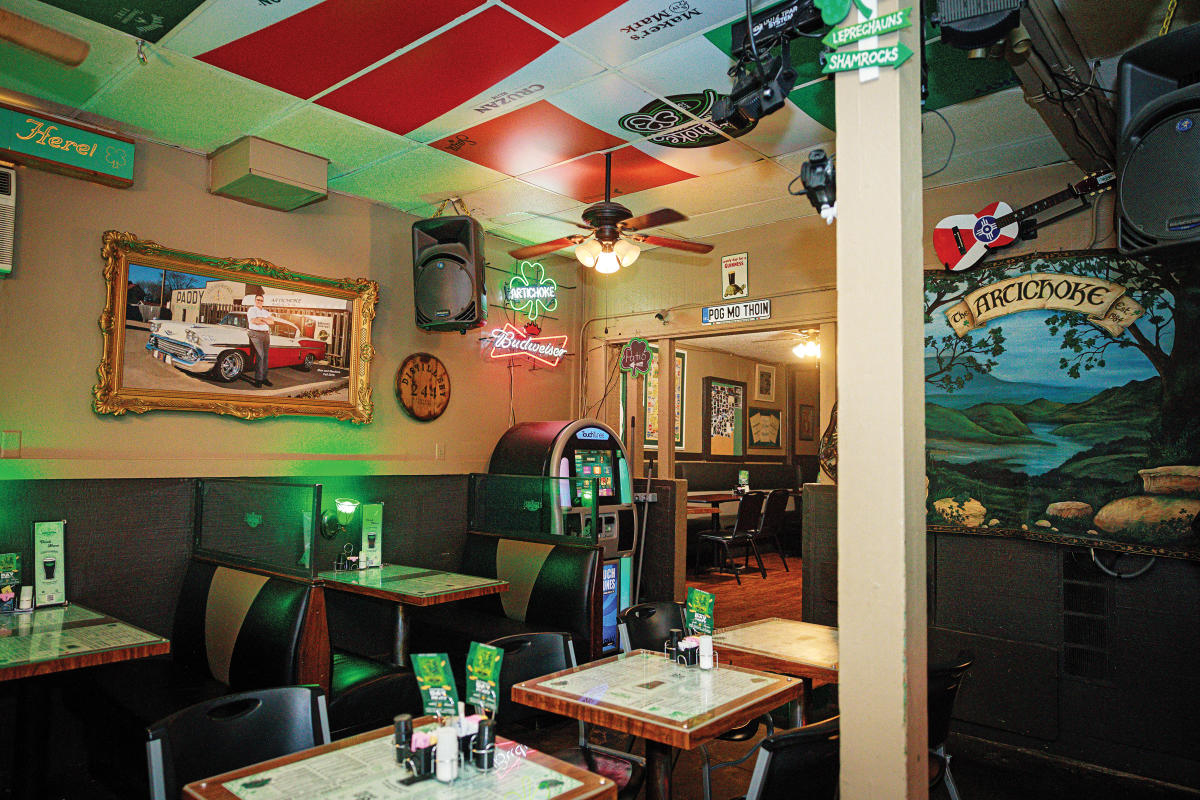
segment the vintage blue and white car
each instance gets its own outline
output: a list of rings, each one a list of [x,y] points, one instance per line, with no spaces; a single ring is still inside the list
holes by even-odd
[[[216,324],[155,320],[150,323],[150,336],[146,348],[156,358],[185,371],[198,374],[211,372],[214,377],[226,382],[235,380],[254,363],[249,343],[246,313],[234,311],[227,314]],[[308,372],[314,363],[325,358],[326,342],[303,337],[295,325],[281,320],[271,325],[268,368],[293,366]]]

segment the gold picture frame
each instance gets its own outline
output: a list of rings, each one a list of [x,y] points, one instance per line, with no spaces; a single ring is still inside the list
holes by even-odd
[[[373,413],[369,373],[374,354],[370,333],[378,295],[378,283],[365,279],[334,279],[294,272],[260,259],[217,258],[168,248],[125,232],[108,230],[102,236],[103,272],[107,288],[107,304],[99,319],[104,346],[93,393],[95,412],[118,415],[156,410],[204,411],[252,419],[289,415],[323,416],[369,424]],[[267,342],[259,335],[257,349],[251,342],[249,324],[268,325]],[[270,316],[269,324],[252,308],[263,308]],[[254,355],[264,347],[268,350],[265,362]]]

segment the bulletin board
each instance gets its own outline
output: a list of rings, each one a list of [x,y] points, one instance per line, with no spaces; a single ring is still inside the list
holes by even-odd
[[[703,379],[703,397],[702,436],[703,454],[706,460],[740,459],[746,454],[747,419],[746,386],[744,382],[733,381],[709,376]]]

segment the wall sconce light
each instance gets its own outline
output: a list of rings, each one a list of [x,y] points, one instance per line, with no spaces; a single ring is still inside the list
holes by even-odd
[[[360,505],[359,501],[345,498],[337,498],[335,502],[336,511],[326,511],[322,516],[321,532],[326,539],[333,539],[337,534],[345,531],[347,526],[353,519]]]

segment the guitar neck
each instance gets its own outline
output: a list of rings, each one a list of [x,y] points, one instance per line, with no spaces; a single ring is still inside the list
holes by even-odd
[[[1023,207],[997,219],[996,224],[1000,229],[1015,222],[1019,222],[1029,217],[1037,214],[1063,202],[1079,196],[1079,192],[1072,186],[1068,186],[1066,189],[1027,206]]]

